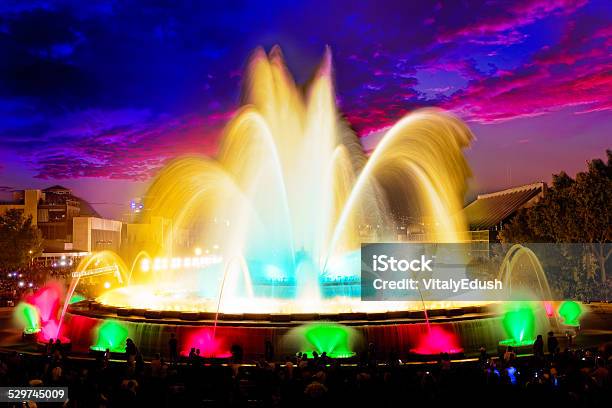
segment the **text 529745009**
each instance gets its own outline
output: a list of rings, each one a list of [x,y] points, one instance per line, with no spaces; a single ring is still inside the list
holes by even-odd
[[[68,387],[0,387],[0,402],[19,402],[24,401],[47,402],[62,402],[68,399]]]

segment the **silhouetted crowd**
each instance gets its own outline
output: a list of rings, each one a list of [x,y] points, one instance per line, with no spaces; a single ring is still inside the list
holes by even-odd
[[[202,359],[195,350],[187,357],[179,357],[173,349],[176,339],[172,335],[166,359],[158,354],[146,363],[134,342],[128,340],[125,354],[113,357],[110,352],[100,353],[94,359],[72,358],[62,344],[50,342],[42,355],[24,355],[14,352],[0,355],[0,385],[52,385],[69,387],[69,400],[65,405],[46,403],[37,406],[94,407],[293,407],[377,407],[462,405],[496,407],[541,406],[608,406],[612,399],[610,370],[612,361],[612,345],[603,345],[596,349],[558,350],[558,344],[549,339],[547,352],[542,347],[543,339],[538,339],[534,345],[534,356],[518,357],[510,346],[503,354],[492,356],[482,348],[478,358],[467,361],[451,361],[450,356],[442,354],[436,363],[404,364],[394,356],[379,360],[373,347],[352,360],[333,359],[322,353],[300,353],[279,361],[243,361],[239,346],[232,347],[233,357],[225,361]]]
[[[0,268],[0,307],[14,306],[29,293],[34,293],[47,282],[54,281],[58,281],[68,287],[71,278],[71,274],[75,269],[74,265],[57,266],[35,263],[26,267],[18,268]],[[91,284],[83,282],[79,287],[79,292],[83,294],[93,290],[95,288],[90,288]]]
[[[57,272],[51,266],[32,265],[22,268],[0,268],[0,307],[11,306],[15,304],[27,293],[35,290],[45,283],[44,282],[56,276]]]

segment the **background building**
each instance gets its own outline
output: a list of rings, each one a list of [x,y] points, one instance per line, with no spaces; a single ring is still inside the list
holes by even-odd
[[[520,209],[532,206],[541,199],[546,190],[546,183],[542,182],[538,182],[507,189],[501,191],[478,195],[476,200],[465,207],[464,214],[470,230],[473,235],[481,234],[488,231],[488,240],[494,242],[498,241],[498,234],[503,228],[506,223],[509,222]]]
[[[21,211],[25,217],[32,217],[32,221],[35,226],[37,223],[39,202],[44,198],[41,190],[19,190],[13,192],[11,200],[0,202],[0,215],[5,213],[6,211],[14,209]]]
[[[84,200],[72,194],[72,191],[62,186],[56,185],[42,191],[42,196],[38,204],[37,226],[40,229],[44,239],[44,247],[46,252],[67,250],[72,249],[70,244],[73,242],[73,218],[81,216],[86,216],[101,217],[90,204]]]
[[[122,225],[120,221],[110,220],[102,218],[88,202],[74,195],[71,190],[60,185],[56,185],[43,190],[31,189],[13,191],[11,200],[0,203],[0,215],[11,209],[21,210],[26,217],[32,217],[32,222],[41,232],[43,239],[43,256],[53,258],[86,253],[95,250],[110,249],[116,251],[120,249],[122,234]]]
[[[72,245],[73,250],[90,252],[94,251],[111,250],[115,252],[119,252],[122,241],[122,227],[123,225],[121,221],[112,220],[95,217],[74,217],[72,234],[73,238]]]

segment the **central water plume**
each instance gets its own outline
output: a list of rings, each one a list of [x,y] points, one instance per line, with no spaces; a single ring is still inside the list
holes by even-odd
[[[286,67],[280,49],[276,46],[268,55],[261,49],[256,50],[249,62],[243,86],[242,105],[224,130],[217,158],[191,156],[174,160],[161,170],[146,194],[144,223],[158,219],[171,219],[172,231],[161,246],[166,257],[177,251],[177,237],[189,230],[191,241],[214,245],[225,261],[223,267],[178,274],[161,268],[142,286],[109,292],[100,299],[104,303],[137,307],[133,292],[147,292],[158,299],[153,302],[148,296],[146,306],[184,310],[192,309],[228,312],[232,309],[279,312],[331,310],[354,311],[367,306],[358,303],[359,247],[361,242],[396,239],[389,198],[401,202],[423,229],[424,240],[440,242],[458,242],[466,227],[461,215],[462,201],[470,171],[462,151],[472,141],[472,134],[460,120],[439,110],[419,110],[403,118],[387,131],[368,159],[358,138],[337,110],[330,51],[326,50],[323,60],[304,90],[298,87]],[[395,309],[406,308],[405,302],[397,302],[379,307]],[[185,293],[171,299],[161,292]],[[222,284],[222,299],[217,299]]]

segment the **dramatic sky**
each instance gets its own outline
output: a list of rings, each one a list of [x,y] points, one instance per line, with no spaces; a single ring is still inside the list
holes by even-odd
[[[549,178],[551,173],[565,170],[572,174],[584,167],[586,160],[602,156],[612,143],[612,3],[605,0],[451,1],[229,1],[209,2],[156,1],[63,2],[2,0],[0,6],[0,190],[63,184],[88,200],[104,215],[119,217],[130,198],[141,195],[152,174],[168,159],[188,152],[214,153],[221,128],[237,107],[240,85],[246,59],[255,47],[281,45],[289,67],[298,81],[307,81],[327,45],[332,47],[339,106],[369,148],[379,133],[403,115],[421,106],[438,106],[452,111],[468,122],[477,139],[467,154],[475,175],[471,183],[471,194]]]

